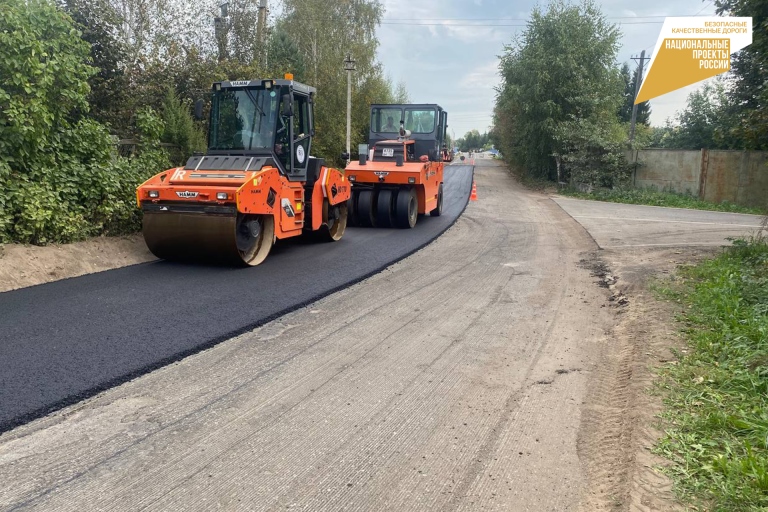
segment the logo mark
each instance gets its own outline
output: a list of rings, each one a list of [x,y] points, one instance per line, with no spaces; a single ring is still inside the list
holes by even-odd
[[[195,198],[197,197],[199,193],[197,192],[189,191],[185,191],[181,192],[177,191],[176,193],[178,197],[187,199],[190,198]]]

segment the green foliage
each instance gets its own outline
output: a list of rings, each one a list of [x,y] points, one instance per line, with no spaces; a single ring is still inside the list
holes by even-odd
[[[630,123],[634,102],[636,85],[638,77],[639,67],[636,67],[634,71],[630,73],[629,65],[625,63],[622,67],[620,73],[624,83],[623,100],[618,113],[620,122]],[[636,126],[642,125],[649,126],[651,110],[649,100],[641,103],[637,105],[636,122]]]
[[[169,88],[163,102],[162,118],[164,127],[161,138],[162,142],[173,144],[179,148],[178,160],[173,162],[177,165],[182,164],[194,151],[204,151],[206,147],[206,138],[202,130],[195,122],[190,114],[191,102],[179,100],[174,91]]]
[[[674,462],[666,470],[674,479],[678,490],[685,500],[704,505],[707,510],[732,512],[764,510],[768,507],[768,306],[768,245],[764,239],[758,237],[750,240],[737,240],[732,247],[713,260],[682,270],[678,279],[659,292],[684,306],[683,320],[690,349],[679,356],[679,362],[662,370],[662,385],[667,391],[664,433],[656,450]]]
[[[77,115],[87,111],[88,79],[95,70],[84,63],[89,59],[88,45],[81,40],[69,17],[50,3],[40,0],[12,3],[0,11],[0,95],[2,99],[0,117],[0,241],[40,244],[71,241],[94,235],[116,233],[137,229],[134,188],[145,179],[168,165],[165,153],[151,148],[135,160],[118,159],[114,153],[112,138],[103,124]],[[138,121],[145,134],[156,140],[163,128],[157,117],[148,111],[138,116]]]
[[[725,83],[720,79],[707,83],[700,89],[689,94],[686,108],[682,111],[677,113],[674,124],[668,122],[668,132],[662,141],[663,147],[683,149],[733,149],[739,146],[740,142],[734,135],[732,129],[735,120],[730,116],[731,108]]]
[[[143,141],[148,144],[156,144],[159,140],[165,129],[165,124],[162,118],[150,107],[145,107],[138,111],[136,115],[136,127]]]
[[[626,135],[623,129],[616,119],[577,119],[560,123],[555,132],[555,140],[559,143],[561,154],[556,155],[561,163],[558,172],[558,181],[567,181],[599,187],[613,188],[627,183],[631,175],[631,168],[623,152]]]
[[[62,0],[62,7],[72,18],[82,34],[82,39],[89,44],[91,63],[98,71],[89,78],[90,92],[87,99],[91,109],[89,115],[94,119],[109,126],[117,133],[127,136],[131,116],[129,92],[129,83],[124,69],[127,53],[124,45],[116,36],[121,30],[121,18],[113,6],[106,0]]]
[[[303,55],[299,51],[294,41],[284,27],[282,23],[278,23],[271,35],[269,42],[269,66],[272,71],[271,76],[278,77],[282,77],[286,73],[292,73],[296,77],[303,77],[306,73],[306,68]]]
[[[284,16],[281,27],[289,34],[306,68],[304,76],[296,75],[296,79],[316,87],[318,91],[315,107],[315,120],[316,136],[313,142],[312,153],[338,165],[342,164],[340,154],[345,150],[346,130],[346,111],[347,75],[343,66],[346,55],[350,54],[355,61],[356,70],[352,74],[352,134],[358,134],[359,139],[350,141],[352,149],[367,139],[367,127],[369,123],[369,107],[371,103],[392,101],[392,92],[379,64],[376,60],[378,41],[375,32],[383,14],[383,8],[379,0],[359,0],[352,2],[336,0],[284,0]]]
[[[721,203],[715,203],[704,201],[690,195],[666,191],[660,191],[653,188],[647,188],[641,189],[620,187],[612,189],[595,188],[590,192],[583,192],[572,187],[568,187],[560,190],[563,195],[585,199],[619,203],[681,208],[751,214],[763,214],[762,209],[746,207],[725,201]]]
[[[76,111],[87,111],[88,78],[97,70],[88,65],[89,49],[72,25],[71,19],[47,0],[4,0],[0,15],[0,157],[15,169],[29,172],[39,165],[50,164],[50,149],[57,142],[58,134],[69,126],[71,114]]]
[[[768,75],[768,0],[716,0],[718,14],[729,16],[738,16],[751,17],[753,25],[753,38],[751,44],[733,55],[731,59],[730,86],[728,90],[729,106],[728,112],[731,123],[730,127],[738,143],[738,149],[768,150]]]
[[[480,134],[478,130],[474,129],[465,134],[464,137],[457,140],[460,151],[466,152],[471,151],[476,151],[490,148],[490,134],[486,133]]]
[[[534,8],[526,29],[515,43],[506,47],[500,63],[502,79],[494,114],[495,128],[498,149],[533,175],[556,179],[555,155],[564,155],[569,146],[577,145],[580,141],[568,141],[563,135],[564,123],[580,123],[587,119],[592,126],[601,127],[590,138],[595,142],[601,134],[612,133],[622,96],[623,85],[620,74],[614,63],[618,50],[620,33],[616,26],[607,22],[597,6],[590,0],[574,5],[555,0],[543,11],[539,8]]]

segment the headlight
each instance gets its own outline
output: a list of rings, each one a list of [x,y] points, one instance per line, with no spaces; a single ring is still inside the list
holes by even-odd
[[[223,192],[218,192],[216,195],[217,200],[227,200],[228,196],[227,193]]]
[[[409,177],[408,179],[408,183],[411,184],[415,184],[416,180],[415,177]]]
[[[350,182],[355,182],[356,180],[356,176],[352,175],[351,174],[348,178]]]
[[[159,191],[154,190],[150,190],[149,192],[148,190],[148,197],[151,198],[159,198]]]

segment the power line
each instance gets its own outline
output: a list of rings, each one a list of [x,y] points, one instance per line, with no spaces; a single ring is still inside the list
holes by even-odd
[[[428,18],[384,18],[385,20],[394,21],[476,21],[499,21],[503,22],[510,21],[518,21],[525,22],[530,21],[526,18],[471,18],[467,17],[461,18]],[[619,20],[626,19],[633,20],[651,18],[684,17],[692,17],[697,16],[710,5],[707,5],[696,14],[694,15],[659,15],[637,16],[626,16],[606,17],[606,19]]]
[[[477,23],[434,23],[412,22],[397,22],[381,21],[380,25],[392,25],[415,26],[432,26],[455,27],[519,27],[521,28],[529,26],[526,24],[511,24],[499,23],[495,24]],[[621,25],[663,24],[664,21],[642,21],[638,22],[625,22],[619,24]]]

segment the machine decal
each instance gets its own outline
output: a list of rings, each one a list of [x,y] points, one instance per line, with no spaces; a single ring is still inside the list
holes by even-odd
[[[281,206],[289,218],[290,217],[295,217],[295,212],[293,208],[289,199],[285,198],[284,197],[281,201]]]
[[[179,180],[183,179],[186,173],[186,171],[178,169],[176,169],[173,174],[171,180]]]
[[[244,81],[234,81],[230,82],[231,86],[236,87],[242,87],[246,86],[251,82],[246,80]]]
[[[245,174],[237,174],[205,173],[191,173],[190,178],[220,179],[241,179],[245,178]]]
[[[178,197],[186,199],[196,198],[197,197],[199,193],[198,192],[188,191],[177,191],[176,193]]]
[[[323,197],[327,198],[327,183],[329,175],[328,167],[324,167],[323,170],[323,174],[322,172],[321,178]]]
[[[253,186],[256,187],[260,186],[261,183],[263,179],[264,178],[260,175],[253,179]]]
[[[390,172],[382,171],[374,171],[374,173],[377,177],[382,178],[386,177],[389,173]]]
[[[382,148],[382,156],[385,157],[393,157],[394,155],[394,148]]]
[[[300,164],[304,164],[303,163],[305,159],[305,151],[303,147],[303,146],[298,145],[296,149],[296,155],[297,159]]]

